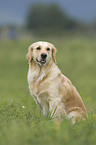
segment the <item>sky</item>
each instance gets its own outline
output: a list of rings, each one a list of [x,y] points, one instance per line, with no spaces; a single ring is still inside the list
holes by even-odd
[[[78,20],[82,20],[81,21],[90,23],[94,21],[96,21],[96,0],[0,0],[0,25],[5,24],[23,24],[25,21],[26,15],[28,11],[28,9],[31,4],[38,3],[46,3],[44,4],[51,3],[55,3],[60,6],[62,10],[63,10],[71,17]]]

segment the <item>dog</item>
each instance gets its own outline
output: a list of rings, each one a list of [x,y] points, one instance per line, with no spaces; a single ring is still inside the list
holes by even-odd
[[[28,80],[29,88],[30,92],[39,108],[40,112],[44,112],[43,113],[46,117],[49,111],[50,112],[50,116],[51,118],[61,120],[65,115],[68,119],[72,119],[72,123],[74,124],[77,120],[80,121],[81,119],[84,120],[88,117],[86,109],[82,100],[81,97],[76,89],[68,78],[62,74],[60,70],[56,64],[56,59],[55,57],[56,53],[56,49],[54,45],[48,42],[39,41],[39,42],[34,43],[29,47],[28,52],[26,56],[29,61]]]

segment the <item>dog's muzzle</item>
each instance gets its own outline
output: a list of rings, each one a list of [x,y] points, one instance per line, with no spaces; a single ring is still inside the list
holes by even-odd
[[[41,55],[41,59],[40,62],[37,58],[36,61],[40,63],[40,65],[44,65],[46,62],[47,54],[46,53],[42,53]]]

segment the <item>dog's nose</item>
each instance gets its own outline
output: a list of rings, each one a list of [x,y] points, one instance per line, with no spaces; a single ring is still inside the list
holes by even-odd
[[[47,54],[46,53],[42,53],[41,56],[44,60],[47,56]]]

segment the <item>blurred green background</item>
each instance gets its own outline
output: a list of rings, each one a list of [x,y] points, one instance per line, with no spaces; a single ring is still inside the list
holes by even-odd
[[[54,145],[54,144],[59,145],[67,144],[70,145],[95,145],[96,143],[96,98],[95,100],[96,92],[96,35],[95,31],[96,29],[94,21],[90,22],[90,23],[75,19],[75,21],[70,15],[70,17],[61,10],[58,4],[43,5],[36,3],[38,4],[32,4],[26,14],[26,25],[22,24],[18,25],[3,23],[0,27],[0,145],[39,145],[47,144]],[[40,116],[38,112],[38,108],[30,94],[27,81],[28,63],[26,59],[26,55],[28,48],[30,44],[39,40],[46,41],[53,43],[57,49],[57,53],[56,58],[58,67],[59,67],[63,74],[69,78],[75,86],[80,94],[83,100],[88,112],[89,119],[85,122],[77,123],[73,126],[69,121],[65,119],[62,123],[52,121],[48,118],[46,118],[42,115]],[[44,14],[46,14],[48,19],[47,20]],[[46,23],[43,23],[44,19]]]

